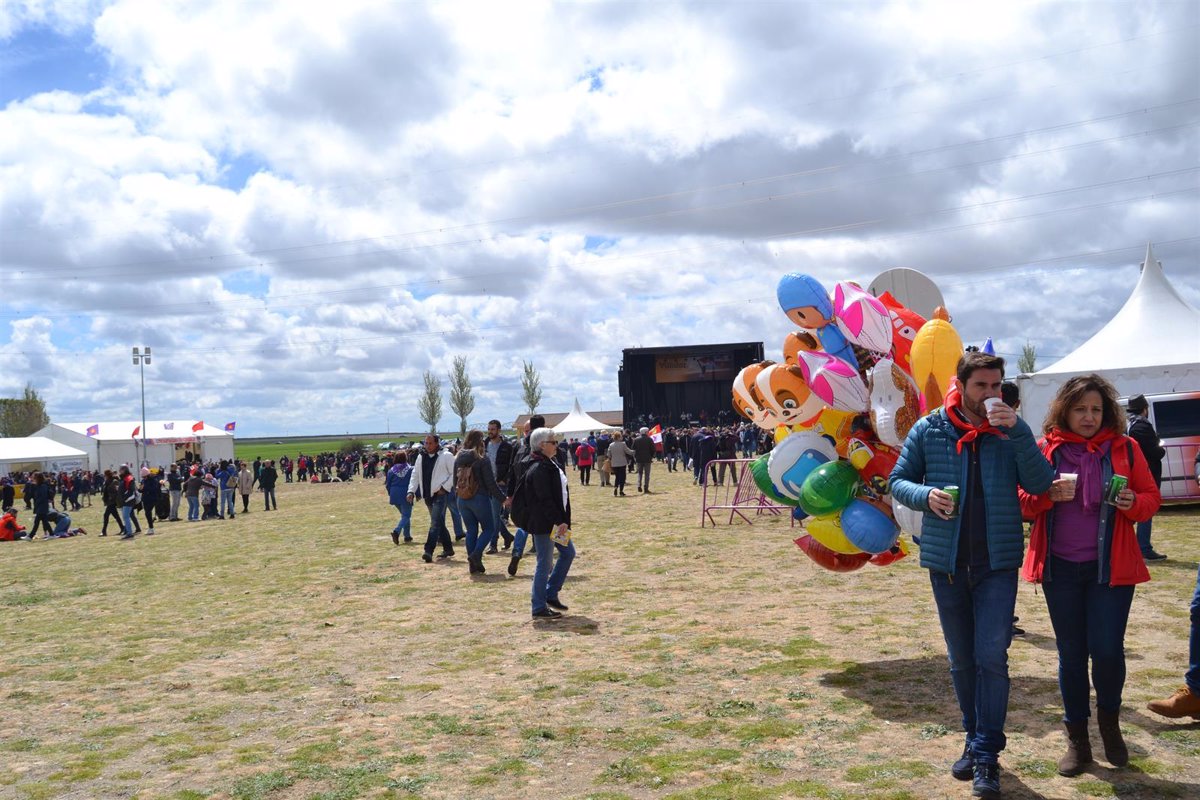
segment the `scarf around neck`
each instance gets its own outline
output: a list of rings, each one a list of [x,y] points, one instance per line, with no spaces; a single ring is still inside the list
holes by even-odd
[[[963,432],[956,444],[957,452],[961,453],[964,445],[969,444],[983,434],[1005,437],[1003,432],[994,426],[985,418],[981,424],[976,425],[967,420],[962,410],[962,397],[960,389],[956,386],[951,388],[947,394],[944,405],[947,419],[957,428]]]
[[[1089,439],[1069,431],[1065,431],[1055,427],[1044,436],[1048,446],[1047,455],[1053,458],[1054,452],[1062,448],[1058,461],[1060,471],[1074,469],[1078,473],[1077,494],[1080,498],[1084,509],[1089,511],[1099,507],[1104,492],[1102,459],[1109,450],[1112,442],[1120,435],[1109,429],[1102,429]]]

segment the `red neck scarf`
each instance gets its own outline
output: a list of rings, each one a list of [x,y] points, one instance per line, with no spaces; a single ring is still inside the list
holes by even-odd
[[[994,426],[985,418],[981,424],[976,425],[968,421],[961,409],[962,405],[962,398],[961,391],[955,386],[948,391],[945,401],[946,417],[954,426],[963,432],[956,443],[957,452],[960,453],[965,445],[977,439],[981,435],[986,434],[1004,437],[1003,432]]]
[[[1099,452],[1105,443],[1120,438],[1121,434],[1109,429],[1101,429],[1089,439],[1069,431],[1054,427],[1051,431],[1045,434],[1045,440],[1050,446],[1050,453],[1055,448],[1066,442],[1084,444],[1089,453]]]

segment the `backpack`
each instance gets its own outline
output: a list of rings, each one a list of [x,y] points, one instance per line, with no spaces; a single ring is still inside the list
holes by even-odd
[[[478,493],[479,483],[475,473],[475,467],[478,462],[478,458],[470,464],[459,468],[457,471],[455,486],[456,495],[461,499],[470,500]]]
[[[239,473],[230,473],[226,480],[226,488],[231,489],[237,489],[239,485]]]
[[[509,515],[512,522],[519,528],[525,530],[529,520],[529,502],[526,478],[530,470],[526,468],[518,477],[511,500]]]

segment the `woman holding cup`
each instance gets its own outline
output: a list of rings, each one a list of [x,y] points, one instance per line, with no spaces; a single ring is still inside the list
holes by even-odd
[[[1097,374],[1072,377],[1060,388],[1047,414],[1041,448],[1060,475],[1045,494],[1031,495],[1019,490],[1024,516],[1035,519],[1022,572],[1026,580],[1042,584],[1059,654],[1059,683],[1069,748],[1058,764],[1058,772],[1066,777],[1080,774],[1092,760],[1088,729],[1090,710],[1089,658],[1096,697],[1098,725],[1108,762],[1120,768],[1128,762],[1128,752],[1119,728],[1121,698],[1126,672],[1123,642],[1135,585],[1150,579],[1137,542],[1134,523],[1153,517],[1162,499],[1138,445],[1125,435],[1126,422],[1113,385]]]

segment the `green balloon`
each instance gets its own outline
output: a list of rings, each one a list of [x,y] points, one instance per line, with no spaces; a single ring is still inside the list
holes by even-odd
[[[750,465],[751,474],[756,485],[765,496],[777,503],[790,506],[797,506],[797,501],[779,493],[774,486],[770,478],[768,470],[769,453],[756,458]]]
[[[840,460],[825,463],[815,468],[806,478],[801,488],[799,504],[801,508],[813,517],[824,517],[836,514],[848,505],[854,498],[859,481],[859,475],[852,465],[845,461]]]

